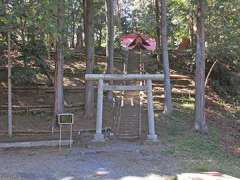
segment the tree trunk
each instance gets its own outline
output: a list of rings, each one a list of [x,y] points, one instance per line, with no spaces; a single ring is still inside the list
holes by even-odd
[[[166,15],[167,11],[166,4],[165,0],[161,0],[161,23],[162,41],[162,48],[163,58],[164,76],[164,90],[165,100],[164,111],[166,114],[170,114],[171,113],[173,109],[172,102],[171,88],[170,77],[169,63],[168,50],[168,44],[167,25],[167,19]]]
[[[116,0],[117,6],[117,25],[120,32],[122,32],[123,29],[122,28],[121,15],[121,11],[120,13],[121,10],[119,2],[119,0]]]
[[[205,2],[201,0],[198,0],[197,11],[197,37],[196,58],[196,70],[195,79],[196,87],[195,108],[195,129],[200,132],[203,133],[207,133],[208,131],[205,115],[205,64],[205,30],[204,21],[205,11],[206,9]]]
[[[85,32],[85,39],[87,59],[86,66],[86,73],[93,73],[94,65],[94,35],[93,16],[93,0],[85,0],[84,2],[85,6],[84,11],[85,9],[85,24],[84,22],[85,28],[84,27]],[[91,81],[86,81],[85,90],[85,117],[87,118],[91,118],[93,117],[94,101],[94,91],[93,82]]]
[[[6,6],[7,2],[4,1],[6,0],[1,0],[0,5],[2,6],[1,10],[2,8],[2,12],[0,12],[0,16],[5,16],[6,14]]]
[[[71,13],[70,11],[71,15],[71,22],[72,20],[71,25],[71,32],[72,30],[71,34],[72,32],[71,43],[71,47],[74,48],[75,48],[75,38],[76,24],[76,16],[75,12],[74,1],[72,1],[71,4]]]
[[[84,47],[83,42],[84,40],[83,39],[84,23],[84,10],[83,13],[80,9],[80,7],[83,7],[84,5],[84,0],[81,0],[80,2],[80,6],[78,12],[80,13],[80,17],[78,18],[80,18],[79,23],[80,23],[77,28],[77,39],[76,48],[79,50]]]
[[[72,32],[71,43],[71,47],[74,48],[75,48],[75,23],[73,23],[72,26]]]
[[[79,51],[82,47],[83,49],[83,39],[82,35],[83,31],[81,25],[79,25],[77,31],[77,40],[76,47]]]
[[[82,25],[83,29],[83,36],[82,34],[83,42],[83,47],[86,48],[86,33],[85,35],[86,29],[85,30],[86,26],[86,21],[85,23],[86,19],[85,5],[85,1],[87,0],[82,0],[83,6],[83,14],[82,18],[83,16],[83,21]]]
[[[114,62],[114,49],[113,45],[114,37],[114,32],[113,15],[114,15],[113,11],[114,9],[113,4],[113,0],[106,0],[106,9],[107,13],[106,17],[107,27],[107,45],[106,49],[107,67],[107,72],[108,74],[112,74],[113,72]],[[112,91],[109,91],[108,95],[108,99],[111,101],[112,101],[113,95]],[[111,84],[113,83],[111,82],[110,82]]]
[[[57,48],[57,56],[55,66],[55,95],[54,114],[54,118],[58,115],[56,114],[63,113],[64,111],[64,103],[63,84],[64,65],[64,0],[59,0],[58,3],[58,18],[57,22],[58,26]]]
[[[156,32],[157,36],[156,40],[157,39],[156,43],[157,51],[157,61],[159,70],[160,72],[160,65],[161,47],[160,48],[161,44],[160,29],[160,7],[159,0],[155,0],[155,7],[156,23]]]
[[[12,137],[13,126],[12,109],[12,61],[10,56],[11,46],[11,39],[9,31],[8,34],[8,133],[9,137]]]

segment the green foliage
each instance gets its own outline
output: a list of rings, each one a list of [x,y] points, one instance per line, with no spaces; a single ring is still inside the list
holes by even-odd
[[[96,42],[98,47],[100,47],[102,44],[102,42],[105,42],[106,36],[106,13],[105,4],[105,0],[96,0],[94,6],[94,26],[95,36],[97,41]],[[103,45],[106,46],[106,43]]]
[[[222,0],[218,1],[214,0],[209,4],[208,13],[208,17],[207,28],[208,34],[207,38],[208,42],[208,57],[210,61],[218,60],[224,63],[229,65],[236,71],[240,71],[240,52],[239,48],[240,36],[240,1],[236,0],[228,1],[224,1]]]
[[[173,1],[169,1],[168,8],[168,28],[170,40],[170,46],[174,48],[180,43],[183,37],[189,37],[191,36],[190,32],[191,24],[191,18],[193,18],[194,14],[194,5],[190,2],[192,1],[184,0],[171,0]]]
[[[123,6],[123,13],[121,19],[123,31],[123,33],[130,33],[134,31],[147,33],[148,34],[155,37],[156,33],[155,34],[156,25],[154,7],[154,3],[152,3],[152,1],[145,0],[141,1],[137,0],[132,1],[128,0],[125,0]]]
[[[36,79],[36,75],[39,73],[46,74],[50,69],[49,65],[46,62],[47,52],[47,48],[44,42],[40,40],[37,40],[33,42],[31,41],[24,45],[21,50],[21,54],[18,58],[18,61],[22,64],[24,64],[24,68],[19,68],[13,69],[13,80],[14,80],[16,84],[26,84],[33,83],[34,79]]]
[[[104,68],[106,67],[99,65],[97,66],[95,66],[93,72],[95,74],[100,74],[104,72]]]
[[[14,84],[19,85],[29,85],[33,84],[36,76],[38,72],[38,69],[34,69],[30,67],[25,67],[23,68],[13,68],[12,79],[14,83]]]

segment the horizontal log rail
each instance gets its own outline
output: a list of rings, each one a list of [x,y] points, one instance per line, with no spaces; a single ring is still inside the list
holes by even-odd
[[[110,85],[112,86],[108,85],[104,85],[104,89],[103,87],[104,90],[113,91],[144,91],[146,90],[146,86],[143,86],[131,85],[132,86],[128,85],[129,86],[123,85]]]
[[[40,111],[45,111],[47,109],[52,109],[55,107],[52,105],[28,105],[30,106],[25,105],[21,106],[22,105],[13,105],[12,108],[13,108],[13,112],[23,112]],[[76,108],[84,107],[83,106],[85,105],[82,103],[78,103],[80,104],[72,104],[63,106],[67,109]],[[8,107],[7,105],[1,105],[0,108],[1,111],[6,111]]]
[[[98,58],[106,58],[106,55],[95,54],[94,56]],[[75,55],[87,56],[86,55],[85,53],[78,52],[74,52]],[[115,55],[114,59],[122,59],[122,57],[116,57]]]
[[[162,74],[86,74],[85,77],[86,80],[90,80],[94,81],[102,79],[103,80],[149,80],[162,81],[164,79],[164,75]]]

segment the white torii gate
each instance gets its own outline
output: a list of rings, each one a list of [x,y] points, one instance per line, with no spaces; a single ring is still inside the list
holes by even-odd
[[[115,91],[142,91],[146,90],[147,94],[148,108],[148,132],[147,139],[150,141],[158,141],[158,138],[155,132],[154,108],[153,105],[152,84],[152,80],[157,81],[163,80],[164,76],[161,74],[86,74],[84,78],[88,81],[98,81],[98,89],[97,106],[96,127],[96,133],[94,137],[94,141],[97,142],[103,142],[105,141],[104,136],[102,133],[102,126],[103,122],[102,118],[103,114],[103,91],[110,91],[108,90]],[[112,85],[104,84],[104,81],[109,81],[111,80],[113,81],[116,80],[124,81],[129,80],[134,80],[141,81],[145,80],[147,81],[147,85],[146,86],[142,85]]]

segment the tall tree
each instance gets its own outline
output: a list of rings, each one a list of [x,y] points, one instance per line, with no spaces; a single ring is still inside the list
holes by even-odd
[[[196,70],[195,79],[196,87],[195,108],[195,129],[200,132],[203,133],[207,133],[208,131],[205,115],[205,84],[204,86],[205,78],[205,21],[206,5],[206,1],[202,0],[198,0],[197,5],[197,37],[196,58]]]
[[[165,100],[164,111],[166,114],[170,114],[171,113],[173,109],[172,102],[171,88],[170,77],[169,63],[168,48],[168,42],[167,23],[167,17],[166,13],[167,13],[166,1],[164,0],[160,0],[161,4],[161,23],[162,43],[163,64],[164,72],[164,90]]]
[[[8,33],[8,57],[7,55],[8,59],[8,133],[9,137],[12,137],[13,125],[12,126],[13,121],[12,114],[12,61],[10,56],[11,46],[11,35],[9,31]]]
[[[85,41],[87,58],[86,67],[86,73],[93,73],[94,65],[94,33],[93,14],[93,0],[85,0],[84,3],[84,15],[85,21],[84,25],[85,25],[84,29],[85,33]],[[85,87],[85,117],[87,118],[91,118],[93,115],[92,111],[94,108],[94,89],[93,84],[91,81],[87,81]]]
[[[161,52],[160,52],[161,50],[160,45],[161,47],[161,42],[160,27],[160,4],[159,0],[155,0],[155,7],[156,23],[156,32],[157,38],[156,42],[157,52],[157,57],[158,67],[160,64],[160,58]]]
[[[121,15],[121,7],[119,6],[121,6],[119,1],[121,0],[116,0],[115,2],[117,7],[116,12],[117,10],[117,16],[116,20],[117,22],[116,23],[119,31],[122,32],[122,28]]]
[[[77,39],[76,48],[79,50],[84,47],[84,40],[83,36],[84,32],[84,20],[85,22],[84,18],[85,20],[84,16],[84,1],[86,0],[81,0],[79,3],[79,7],[80,5],[79,10],[80,15],[79,18],[79,24],[77,28]],[[81,8],[82,6],[83,8]]]
[[[58,27],[57,42],[57,56],[55,66],[55,100],[54,113],[54,117],[58,116],[56,115],[64,112],[64,100],[63,87],[63,83],[64,63],[64,20],[64,16],[65,10],[64,5],[65,7],[64,0],[59,0],[57,6],[57,12],[58,16],[57,23]]]
[[[83,29],[81,23],[79,26],[78,24],[77,31],[77,38],[76,47],[79,51],[82,47],[83,49]]]
[[[106,38],[107,44],[106,52],[107,64],[108,64],[107,68],[107,72],[108,74],[112,74],[113,73],[114,61],[114,49],[113,45],[114,37],[114,24],[113,20],[114,12],[113,14],[114,9],[113,4],[114,3],[113,0],[106,0],[105,5],[106,3],[106,9],[107,13],[106,17],[107,27],[107,40]],[[112,101],[112,95],[113,97],[112,91],[109,91],[108,97],[110,101],[111,99]]]
[[[76,15],[77,13],[76,4],[74,0],[71,0],[70,3],[70,11],[71,23],[70,27],[71,25],[71,34],[72,32],[71,37],[71,47],[74,48],[75,48],[75,39],[76,23]]]

